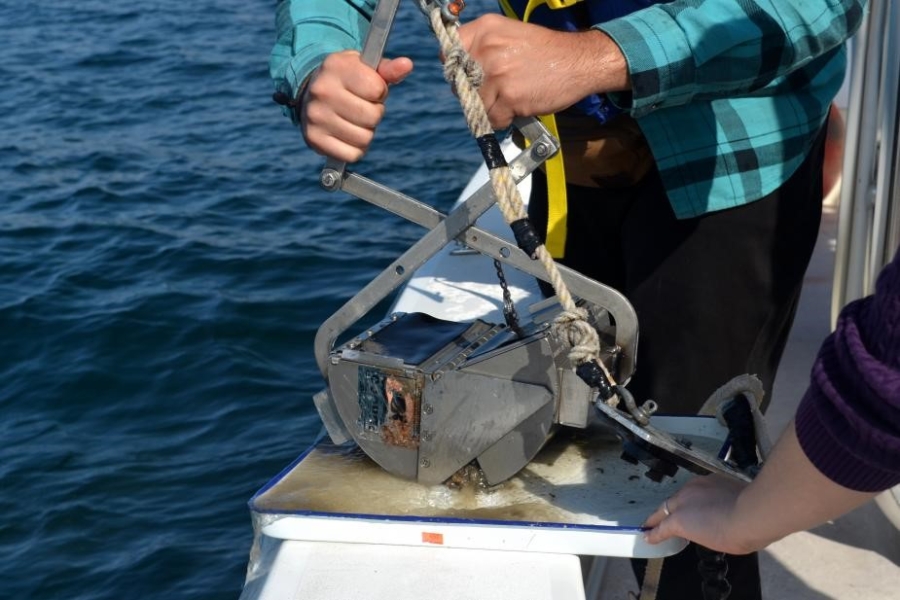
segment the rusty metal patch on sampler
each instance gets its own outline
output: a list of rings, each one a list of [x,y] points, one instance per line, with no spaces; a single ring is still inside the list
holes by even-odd
[[[420,388],[415,378],[408,377],[397,371],[369,366],[359,365],[358,370],[358,398],[360,414],[357,424],[363,431],[380,434],[384,444],[408,448],[419,448],[420,407],[421,403]]]

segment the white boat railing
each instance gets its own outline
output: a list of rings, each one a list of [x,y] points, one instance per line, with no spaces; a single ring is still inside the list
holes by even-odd
[[[898,145],[900,74],[900,3],[887,0],[870,0],[867,19],[856,36],[853,46],[849,103],[842,174],[832,302],[832,324],[844,305],[853,300],[872,293],[878,273],[893,256],[900,242],[900,151]]]

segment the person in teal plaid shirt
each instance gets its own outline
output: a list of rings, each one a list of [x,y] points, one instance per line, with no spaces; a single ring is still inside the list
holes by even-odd
[[[793,318],[820,222],[825,131],[830,105],[843,82],[846,66],[846,42],[864,20],[865,0],[566,0],[499,0],[503,14],[489,14],[460,25],[462,44],[485,71],[480,91],[494,128],[503,130],[518,116],[554,115],[562,147],[564,221],[556,222],[559,183],[536,170],[528,213],[559,261],[624,293],[637,310],[642,338],[638,369],[628,386],[638,400],[655,399],[665,413],[694,414],[715,389],[738,374],[755,373],[770,392]],[[358,56],[375,0],[281,0],[277,6],[277,40],[270,57],[270,71],[278,93],[295,101],[285,111],[300,128],[309,147],[321,154],[352,163],[363,156],[382,117],[389,86],[402,80],[414,68],[409,58],[384,59],[375,70],[362,65]],[[686,551],[665,561],[658,599],[702,598],[695,553]],[[761,596],[756,554],[728,558],[732,600],[757,599]]]

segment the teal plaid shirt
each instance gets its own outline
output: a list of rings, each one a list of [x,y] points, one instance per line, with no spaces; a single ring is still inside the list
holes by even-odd
[[[758,200],[781,186],[803,161],[828,114],[829,106],[843,82],[846,66],[845,42],[862,22],[866,0],[673,0],[593,26],[614,38],[627,59],[632,83],[632,92],[609,96],[636,119],[648,141],[674,211],[679,218],[688,218]],[[270,72],[278,90],[294,96],[303,80],[330,52],[360,47],[376,0],[279,0],[276,19],[277,39],[270,58]]]

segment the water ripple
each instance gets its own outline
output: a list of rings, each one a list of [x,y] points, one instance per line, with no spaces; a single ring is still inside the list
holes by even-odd
[[[308,150],[272,101],[266,58],[275,33],[272,2],[158,0],[140,5],[86,0],[75,3],[16,3],[0,6],[0,33],[5,41],[0,98],[0,165],[5,179],[0,213],[0,440],[0,513],[0,573],[5,597],[87,600],[132,597],[167,600],[238,597],[253,536],[245,501],[311,442],[321,427],[310,398],[323,386],[311,349],[318,326],[425,231],[361,200],[322,191],[317,182],[323,159]],[[404,5],[387,52],[413,56],[416,72],[391,91],[386,119],[368,156],[354,169],[446,211],[480,159],[437,63],[437,49],[418,11]],[[378,319],[387,306],[378,306],[369,319]]]

